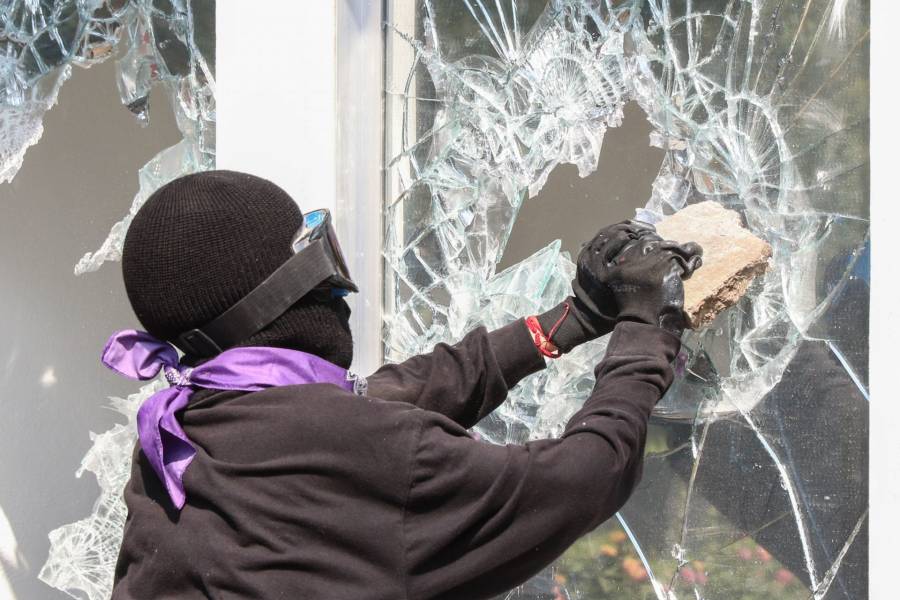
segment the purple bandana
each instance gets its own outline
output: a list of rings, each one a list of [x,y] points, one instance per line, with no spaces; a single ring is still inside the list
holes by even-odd
[[[142,404],[137,415],[137,429],[141,447],[176,507],[180,510],[186,501],[182,477],[197,451],[177,421],[176,412],[186,407],[195,388],[224,390],[257,391],[270,387],[314,383],[330,383],[357,394],[365,394],[365,380],[319,357],[300,351],[267,347],[243,347],[226,350],[212,359],[194,368],[182,366],[174,347],[142,331],[124,330],[112,335],[104,348],[101,359],[107,367],[129,378],[140,380],[151,380],[162,370],[171,387],[155,393]]]

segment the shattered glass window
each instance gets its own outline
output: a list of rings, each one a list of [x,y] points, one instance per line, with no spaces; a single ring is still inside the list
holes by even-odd
[[[150,90],[157,82],[167,89],[184,142],[157,155],[141,172],[141,189],[129,214],[116,226],[98,250],[83,257],[76,266],[76,274],[97,270],[104,261],[119,258],[121,243],[131,217],[154,189],[181,174],[214,166],[215,142],[215,85],[213,69],[214,37],[214,0],[13,0],[0,4],[0,183],[11,181],[20,168],[27,149],[41,139],[43,115],[56,103],[61,85],[72,75],[72,66],[86,68],[116,56],[116,83],[123,104],[144,124],[149,124]]]
[[[160,185],[184,174],[215,165],[215,0],[3,0],[0,4],[0,221],[6,226],[0,238],[4,344],[0,352],[0,403],[6,417],[0,421],[0,572],[0,598],[108,598],[125,515],[121,491],[128,476],[135,439],[134,412],[158,382],[136,392],[100,365],[97,353],[109,332],[135,322],[116,268],[98,270],[105,261],[118,260],[127,224],[147,197]]]
[[[506,245],[522,228],[540,233],[543,223],[527,216],[530,204],[560,202],[569,179],[593,210],[593,229],[630,215],[654,223],[690,204],[711,200],[739,212],[745,225],[773,247],[770,270],[754,282],[746,296],[707,327],[684,335],[685,363],[651,419],[642,484],[616,518],[576,543],[559,561],[508,597],[527,598],[859,599],[867,597],[867,503],[869,230],[868,113],[868,2],[841,0],[458,0],[392,0],[386,21],[385,355],[392,362],[429,349],[437,342],[456,340],[479,323],[493,328],[551,307],[567,295],[574,268],[569,251],[585,238],[583,221],[525,258],[504,261]],[[478,426],[478,433],[493,443],[515,443],[558,434],[592,387],[592,369],[607,343],[602,338],[576,350],[520,384],[501,408]],[[635,119],[650,125],[643,141],[656,155],[656,176],[623,216],[622,199],[605,193],[615,183],[597,177],[608,157],[620,153],[608,141]]]

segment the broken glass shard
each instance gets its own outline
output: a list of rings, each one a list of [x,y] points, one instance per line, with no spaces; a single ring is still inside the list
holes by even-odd
[[[868,6],[818,0],[790,4],[779,1],[552,0],[444,3],[394,0],[390,29],[387,88],[388,189],[385,238],[387,316],[384,335],[387,360],[399,360],[459,336],[476,325],[498,326],[553,305],[567,294],[574,266],[556,242],[500,274],[496,268],[523,202],[531,202],[557,164],[572,163],[582,177],[597,168],[606,129],[621,124],[625,102],[637,101],[654,129],[649,143],[666,151],[650,196],[635,203],[637,217],[652,223],[690,204],[712,200],[739,212],[745,225],[773,246],[772,269],[754,282],[746,296],[707,327],[685,335],[681,373],[653,415],[643,484],[619,516],[632,550],[624,553],[605,529],[579,542],[552,568],[556,597],[588,599],[615,595],[663,598],[856,598],[865,596],[868,237]],[[521,384],[502,407],[477,427],[493,443],[511,443],[557,434],[590,390],[592,369],[605,348],[602,339],[559,360]],[[518,592],[546,588],[546,573]]]

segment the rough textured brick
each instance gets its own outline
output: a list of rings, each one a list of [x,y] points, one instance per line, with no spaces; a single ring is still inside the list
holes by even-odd
[[[682,242],[695,241],[703,247],[703,265],[685,283],[685,309],[690,318],[692,328],[698,328],[709,323],[721,312],[736,303],[745,292],[754,278],[767,270],[772,251],[769,244],[756,236],[741,225],[739,214],[712,201],[707,201],[686,207],[677,213],[656,224],[657,231],[663,238]]]

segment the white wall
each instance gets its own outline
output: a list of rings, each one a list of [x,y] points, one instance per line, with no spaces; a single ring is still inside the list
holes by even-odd
[[[381,270],[382,148],[382,17],[380,0],[256,0],[252,3],[229,0],[217,3],[217,168],[249,172],[270,179],[286,190],[305,211],[317,208],[331,208],[351,274],[362,291],[347,298],[353,311],[351,322],[355,343],[354,370],[366,375],[381,364],[382,275]]]
[[[336,188],[337,228],[351,273],[359,286],[360,292],[347,298],[353,310],[351,318],[355,347],[353,369],[363,374],[373,372],[382,362],[382,327],[383,297],[382,246],[384,115],[383,106],[384,56],[382,3],[378,0],[338,0],[336,8]]]
[[[897,55],[900,48],[895,29],[900,17],[900,5],[895,2],[872,2],[871,80],[871,210],[872,266],[870,349],[870,507],[869,535],[870,547],[870,599],[876,600],[897,598],[897,542],[900,532],[900,438],[898,434],[897,341],[900,337],[900,284],[897,279],[897,228],[900,223],[900,208],[897,203],[897,141],[900,137],[897,112],[897,99],[900,92],[896,77]]]
[[[255,0],[251,3],[229,0],[216,3],[217,50],[217,168],[249,172],[272,180],[292,195],[304,211],[317,208],[335,208],[335,24],[334,0]]]

